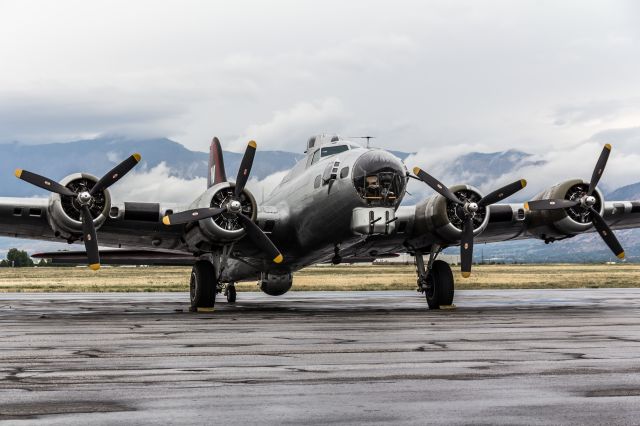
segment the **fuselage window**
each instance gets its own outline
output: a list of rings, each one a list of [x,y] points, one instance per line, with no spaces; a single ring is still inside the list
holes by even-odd
[[[321,184],[321,176],[319,175],[317,176],[316,177],[314,183],[314,188],[319,188]]]
[[[349,172],[349,166],[342,168],[340,172],[340,177],[341,179],[347,177]]]
[[[338,146],[334,146],[324,147],[320,149],[321,153],[321,157],[326,157],[340,153],[349,150],[348,146],[346,145],[336,145]]]

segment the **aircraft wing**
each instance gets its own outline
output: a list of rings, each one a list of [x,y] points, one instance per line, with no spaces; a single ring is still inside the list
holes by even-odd
[[[541,238],[535,232],[535,227],[539,225],[531,217],[531,212],[526,210],[523,204],[496,204],[491,207],[489,223],[485,231],[476,238],[477,243],[484,243],[520,239]],[[603,217],[612,230],[619,230],[640,227],[640,201],[612,201],[605,203]],[[596,232],[592,227],[584,233]]]
[[[401,206],[396,213],[396,228],[397,232],[389,235],[374,235],[369,237],[362,243],[345,252],[342,256],[372,256],[379,257],[384,254],[409,252],[416,248],[426,248],[435,243],[440,244],[444,247],[460,245],[460,240],[446,240],[436,233],[426,230],[417,223],[416,214],[417,205],[412,206]],[[475,238],[475,244],[526,239],[544,239],[545,229],[555,230],[555,236],[557,240],[563,237],[558,229],[551,223],[542,223],[521,203],[516,204],[495,204],[491,206],[488,224],[485,230]],[[612,230],[619,230],[635,228],[640,228],[640,201],[609,201],[604,204],[604,211],[603,218]],[[590,227],[584,233],[596,232],[594,228]],[[576,235],[583,232],[578,232],[574,234],[565,234],[564,237]]]
[[[159,203],[124,203],[119,205],[113,204],[110,214],[98,231],[100,245],[106,247],[126,247],[131,248],[176,250],[186,252],[186,247],[181,240],[182,229],[177,227],[168,227],[162,224],[161,217],[165,210]],[[18,198],[0,197],[0,235],[11,237],[60,242],[65,241],[50,224],[56,220],[51,217],[48,198]]]

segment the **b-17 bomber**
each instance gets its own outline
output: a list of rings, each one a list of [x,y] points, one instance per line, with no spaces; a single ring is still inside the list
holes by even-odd
[[[437,258],[444,248],[460,246],[460,276],[471,276],[474,244],[519,239],[541,239],[548,243],[595,231],[616,256],[624,259],[624,250],[613,231],[640,226],[640,201],[606,201],[598,187],[612,147],[605,144],[590,179],[570,178],[551,187],[524,203],[510,203],[505,201],[528,184],[523,178],[485,194],[472,185],[462,184],[447,186],[420,165],[409,167],[391,152],[363,144],[357,139],[324,134],[311,137],[306,144],[305,157],[294,166],[271,193],[259,203],[247,187],[257,146],[256,141],[249,142],[234,180],[227,175],[220,141],[214,137],[210,147],[208,187],[189,205],[177,208],[168,204],[114,200],[109,189],[142,160],[140,154],[133,154],[100,178],[87,173],[74,173],[57,181],[23,169],[15,170],[17,178],[51,192],[48,198],[0,198],[0,234],[12,237],[85,244],[85,250],[42,253],[33,256],[50,259],[52,263],[87,264],[96,271],[102,264],[191,265],[190,294],[192,310],[212,310],[218,294],[224,294],[230,303],[236,300],[235,282],[256,279],[262,292],[276,297],[291,290],[293,273],[309,265],[325,263],[357,263],[407,253],[415,256],[418,290],[424,294],[429,308],[434,309],[454,304],[454,277],[449,264]],[[402,205],[409,179],[418,180],[436,192],[415,205]]]

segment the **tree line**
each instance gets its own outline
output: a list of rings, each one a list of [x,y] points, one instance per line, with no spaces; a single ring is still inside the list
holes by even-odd
[[[0,261],[0,267],[32,267],[36,265],[26,251],[15,248],[11,248],[7,253],[6,258]],[[47,266],[46,260],[42,259],[36,264],[39,266]]]

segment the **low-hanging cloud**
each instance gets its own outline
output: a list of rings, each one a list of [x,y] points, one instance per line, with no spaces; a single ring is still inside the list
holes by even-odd
[[[111,190],[114,198],[117,201],[160,202],[173,205],[186,206],[196,199],[195,198],[206,190],[206,178],[184,179],[171,175],[171,169],[163,162],[158,165],[148,170],[134,170],[124,177],[118,185],[114,185]]]
[[[242,135],[230,144],[230,149],[241,150],[249,139],[259,139],[259,143],[271,149],[286,149],[291,147],[296,141],[301,148],[310,135],[310,129],[325,130],[329,132],[334,129],[340,129],[348,116],[341,101],[336,98],[326,98],[315,102],[301,102],[287,110],[275,112],[270,120],[264,123],[249,126]]]
[[[147,202],[160,202],[166,205],[185,207],[189,205],[207,189],[206,179],[202,177],[187,179],[177,177],[166,164],[163,162],[151,169],[133,170],[116,185],[111,188],[113,199],[118,202],[128,201]],[[289,171],[285,170],[271,174],[263,179],[250,178],[247,184],[247,188],[254,196],[259,203],[268,196]]]
[[[610,143],[618,139],[613,136],[619,133],[614,132],[604,139],[600,134],[582,143],[569,147],[558,146],[557,149],[528,157],[507,172],[479,183],[475,181],[466,181],[460,178],[474,171],[457,170],[451,166],[453,160],[462,155],[476,151],[481,146],[455,146],[446,148],[439,152],[430,152],[426,150],[420,150],[405,161],[408,167],[419,166],[449,186],[460,183],[476,185],[485,194],[511,182],[525,178],[528,183],[527,187],[513,196],[512,200],[526,200],[555,184],[568,179],[579,178],[589,181],[596,163],[605,143]],[[633,148],[622,144],[613,144],[613,149],[599,186],[606,193],[628,184],[640,181],[640,154],[633,152]],[[408,189],[411,194],[410,201],[415,202],[433,192],[425,184],[411,180]],[[621,131],[620,134],[625,138],[636,135],[635,131],[627,132]],[[487,177],[487,170],[478,170],[478,176]]]

